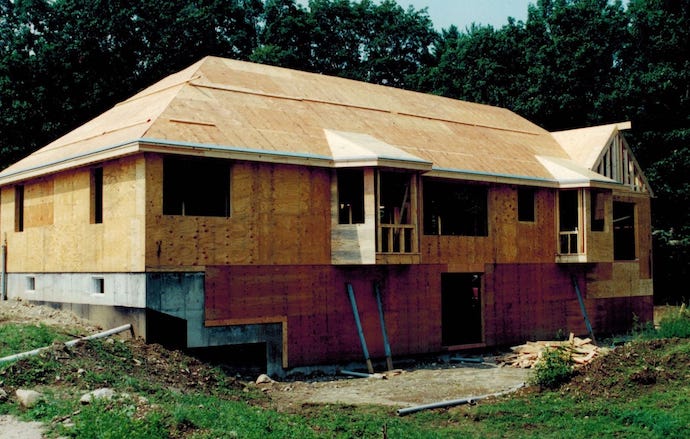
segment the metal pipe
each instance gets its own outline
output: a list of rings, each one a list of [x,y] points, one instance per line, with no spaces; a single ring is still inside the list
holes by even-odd
[[[479,363],[484,363],[484,359],[480,357],[451,357],[448,361],[455,362],[460,362]]]
[[[585,322],[586,327],[589,332],[592,342],[596,344],[596,343],[593,331],[585,306],[582,295],[579,288],[576,275],[572,273],[571,279],[575,289],[578,300]]]
[[[442,408],[465,404],[471,404],[477,401],[492,397],[497,397],[517,391],[525,385],[524,383],[520,383],[520,384],[507,390],[495,393],[459,399],[443,401],[434,403],[410,407],[397,410],[398,416],[403,416],[425,410],[430,409]]]
[[[367,365],[367,369],[372,375],[374,372],[373,365],[371,361],[365,338],[362,326],[359,315],[355,297],[353,288],[351,284],[347,282],[347,290],[352,309],[356,324],[358,333]]]
[[[1,290],[2,300],[7,300],[7,244],[6,233],[3,238],[3,243],[2,243],[0,263],[1,267]]]
[[[364,373],[346,370],[340,370],[340,374],[361,378],[373,378],[381,376],[382,378],[382,375],[378,374],[374,374]]]
[[[391,349],[387,333],[380,291],[379,284],[378,282],[374,282],[374,289],[376,298],[382,333],[383,340],[387,366],[387,370],[391,371],[393,368],[392,356]]]
[[[65,346],[72,346],[82,341],[90,340],[105,337],[128,330],[133,331],[132,324],[127,324],[118,327],[82,338],[75,339],[64,343]],[[0,363],[12,361],[39,354],[41,352],[50,348],[50,346],[47,346],[24,352],[0,358]]]

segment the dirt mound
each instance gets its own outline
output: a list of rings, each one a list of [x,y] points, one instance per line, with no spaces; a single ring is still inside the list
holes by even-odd
[[[42,323],[49,326],[72,329],[80,335],[99,332],[102,328],[84,319],[80,318],[70,311],[55,309],[45,306],[35,305],[28,302],[17,299],[10,299],[8,300],[0,300],[0,324],[9,323],[37,324]]]
[[[616,348],[606,355],[579,370],[575,378],[569,383],[563,386],[562,390],[582,397],[599,396],[615,398],[624,398],[645,392],[647,388],[652,389],[652,385],[665,385],[687,381],[690,368],[690,353],[686,348],[688,342],[678,339],[661,339],[657,340],[638,340]]]
[[[221,385],[225,388],[231,386],[239,389],[244,387],[232,377],[228,377],[204,363],[179,351],[168,350],[157,344],[147,344],[137,339],[112,339],[81,342],[69,347],[57,342],[34,357],[28,357],[15,362],[1,372],[5,388],[12,391],[20,386],[40,384],[45,385],[72,386],[82,390],[97,387],[112,387],[120,385],[120,377],[131,377],[142,378],[153,387],[158,386],[181,392],[189,390],[198,390],[213,394]]]

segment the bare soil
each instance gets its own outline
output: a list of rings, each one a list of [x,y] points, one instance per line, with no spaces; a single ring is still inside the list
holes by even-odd
[[[397,370],[392,373],[378,374],[373,378],[339,377],[331,377],[327,380],[280,382],[259,385],[268,394],[279,410],[294,411],[307,404],[381,405],[401,408],[450,400],[488,395],[513,389],[528,381],[531,370],[485,364],[480,365],[469,363],[458,364],[442,363],[434,365],[421,364],[404,370]]]
[[[338,403],[352,405],[370,404],[397,407],[405,407],[451,399],[480,396],[505,391],[529,380],[530,370],[496,366],[495,357],[484,357],[485,364],[463,363],[452,363],[448,361],[421,361],[408,363],[404,369],[399,369],[394,373],[387,373],[381,378],[356,378],[344,376],[317,376],[265,384],[254,384],[253,379],[243,384],[249,386],[258,386],[270,398],[268,404],[279,410],[291,411],[305,404],[333,404]],[[88,335],[104,329],[77,317],[71,312],[33,305],[25,301],[9,300],[0,302],[0,324],[4,322],[39,323],[68,329],[80,335]],[[164,377],[170,387],[182,389],[199,384],[198,376],[203,376],[203,363],[187,360],[183,363],[196,369],[190,373],[179,373],[182,353],[166,350],[156,345],[146,345],[137,340],[131,340],[132,348],[147,366],[142,372],[155,374],[159,377]],[[76,346],[76,350],[88,350],[86,346]],[[89,355],[86,351],[76,355]]]

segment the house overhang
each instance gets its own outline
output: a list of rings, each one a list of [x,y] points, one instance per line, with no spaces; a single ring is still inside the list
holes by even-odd
[[[544,166],[559,177],[549,178],[436,167],[430,162],[419,158],[396,147],[364,134],[335,132],[326,131],[332,156],[256,149],[232,146],[177,141],[165,139],[142,138],[96,149],[83,154],[68,156],[62,159],[17,169],[11,168],[0,173],[0,185],[7,185],[54,173],[86,166],[139,153],[151,152],[165,154],[175,154],[249,161],[333,168],[358,167],[380,167],[402,169],[420,172],[428,176],[461,180],[558,188],[599,187],[612,189],[623,187],[619,183],[588,170],[581,168],[569,161],[550,158],[537,157]]]

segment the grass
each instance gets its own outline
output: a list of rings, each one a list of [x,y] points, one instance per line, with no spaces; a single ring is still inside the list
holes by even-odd
[[[509,397],[483,401],[477,405],[468,405],[398,417],[392,408],[337,405],[303,405],[298,413],[284,413],[273,410],[267,396],[226,376],[221,370],[209,367],[181,354],[121,341],[95,340],[66,349],[56,347],[37,356],[0,366],[0,377],[8,393],[19,387],[36,388],[46,394],[45,400],[32,409],[22,409],[12,400],[0,405],[0,413],[12,413],[23,419],[43,421],[51,435],[72,438],[217,438],[381,438],[438,438],[466,437],[559,438],[621,437],[626,438],[678,438],[690,436],[690,339],[676,337],[690,327],[690,315],[681,312],[662,322],[659,329],[647,328],[638,331],[633,340],[586,368],[565,384],[541,391],[534,387]],[[48,327],[9,325],[0,327],[0,351],[13,353],[45,345],[62,336]],[[113,400],[81,405],[78,398],[88,390],[105,386],[115,388],[120,396]]]

